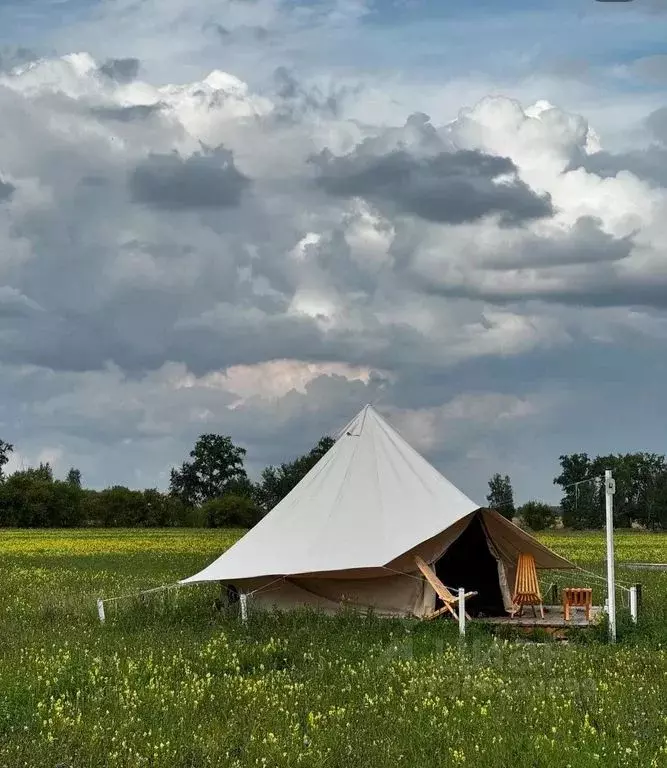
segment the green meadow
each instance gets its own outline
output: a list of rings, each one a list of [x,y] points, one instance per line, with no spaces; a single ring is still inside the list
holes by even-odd
[[[173,582],[200,569],[243,534],[241,530],[5,530],[0,533],[0,767],[98,768],[193,768],[203,766],[295,766],[389,768],[396,766],[511,766],[517,768],[616,766],[667,767],[667,571],[630,570],[624,563],[640,561],[667,562],[667,534],[617,532],[618,581],[643,584],[643,606],[637,627],[630,622],[625,592],[619,592],[619,644],[606,645],[604,627],[572,634],[565,644],[537,634],[523,639],[478,623],[469,624],[465,645],[460,643],[454,621],[389,620],[347,613],[330,618],[313,613],[263,614],[250,607],[246,625],[234,612],[215,609],[216,587],[196,585],[107,603],[105,624],[97,618],[96,597],[110,598]],[[541,537],[548,545],[595,574],[604,575],[604,534],[551,532]],[[553,579],[576,586],[593,585],[595,603],[602,603],[604,584],[588,575],[561,576],[543,575],[544,591]]]

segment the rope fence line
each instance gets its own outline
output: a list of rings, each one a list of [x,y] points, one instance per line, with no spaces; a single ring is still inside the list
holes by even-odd
[[[185,583],[177,582],[173,584],[164,585],[137,592],[106,598],[97,598],[98,614],[101,622],[105,621],[104,604],[142,596],[162,591],[166,591],[196,584],[201,582],[191,582]],[[243,593],[244,600],[261,592],[269,590],[274,584],[285,581],[286,576],[279,576],[271,581],[249,592]],[[382,569],[394,574],[410,578],[421,583],[425,580],[423,576],[397,570],[383,565]],[[606,584],[606,579],[600,575],[582,568],[577,568],[580,572]],[[630,594],[634,585],[626,586],[627,582],[615,582],[615,587],[625,593]],[[565,583],[569,580],[552,572],[550,578],[561,579],[561,583]],[[452,592],[456,593],[458,588],[447,585],[443,585]],[[557,581],[552,581],[545,591],[549,590],[552,585],[557,586]],[[623,604],[626,608],[625,596],[623,596]]]
[[[177,582],[173,584],[163,585],[145,590],[111,597],[103,598],[98,597],[96,602],[98,610],[98,615],[101,622],[105,621],[105,614],[104,605],[109,603],[127,599],[140,597],[148,594],[191,586],[202,582]],[[247,593],[243,593],[245,598],[251,597],[263,591],[268,589],[277,582],[284,581],[285,576],[280,576],[266,584],[259,587]]]
[[[178,582],[173,584],[163,585],[153,588],[132,593],[128,593],[123,595],[98,599],[105,603],[113,602],[134,597],[138,597],[143,595],[165,590],[177,588],[188,585]]]
[[[106,617],[104,607],[105,603],[109,603],[131,598],[141,597],[141,596],[162,591],[183,587],[188,585],[178,582],[174,584],[163,585],[146,590],[112,597],[104,598],[98,597],[96,601],[99,619],[103,623]]]
[[[578,571],[605,584],[606,584],[606,578],[595,573],[582,568],[578,568]],[[634,585],[628,582],[621,582],[615,581],[615,588],[625,591],[629,593]],[[563,576],[551,572],[551,578],[557,579],[560,578],[564,584],[564,582],[570,581]]]

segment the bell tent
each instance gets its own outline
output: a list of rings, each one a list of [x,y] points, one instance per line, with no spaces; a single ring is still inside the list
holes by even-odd
[[[439,597],[416,563],[420,557],[451,590],[463,587],[478,594],[466,604],[471,615],[504,615],[511,607],[511,592],[519,553],[532,554],[538,569],[569,569],[575,567],[492,509],[483,508],[460,492],[416,451],[370,406],[366,406],[344,429],[334,445],[286,497],[234,545],[206,568],[180,583],[217,581],[254,596],[252,601],[268,608],[290,609],[305,605],[331,612],[344,605],[373,610],[380,615],[425,617],[439,606]]]

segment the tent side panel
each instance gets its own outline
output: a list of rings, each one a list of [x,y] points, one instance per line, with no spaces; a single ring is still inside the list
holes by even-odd
[[[489,550],[497,562],[498,578],[504,606],[507,611],[512,610],[512,597],[507,575],[509,571],[512,575],[513,580],[514,569],[514,565],[504,560],[502,555],[496,546],[489,532],[483,513],[482,513],[482,526]]]
[[[494,547],[505,563],[508,570],[507,577],[510,578],[509,568],[513,569],[520,553],[529,553],[534,556],[537,567],[543,569],[574,569],[576,566],[549,549],[532,536],[506,519],[495,510],[483,509],[482,514],[485,527]]]
[[[256,592],[252,598],[253,603],[264,609],[292,610],[303,606],[332,614],[344,608],[350,608],[362,611],[372,610],[380,616],[421,616],[430,609],[429,596],[425,594],[423,581],[412,576],[391,575],[383,578],[350,580],[338,579],[289,577]]]

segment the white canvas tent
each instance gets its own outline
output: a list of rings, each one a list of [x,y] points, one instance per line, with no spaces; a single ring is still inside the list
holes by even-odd
[[[419,571],[414,559],[417,554],[433,567],[446,585],[480,591],[479,597],[470,601],[470,607],[500,612],[510,607],[510,589],[519,552],[532,552],[538,568],[558,569],[575,567],[493,510],[483,508],[460,492],[420,455],[370,406],[365,407],[344,429],[335,444],[297,486],[252,529],[210,565],[180,583],[215,581],[234,585],[240,592],[253,592],[255,601],[267,607],[293,608],[304,604],[328,611],[337,610],[342,604],[374,609],[378,614],[424,616],[434,610],[436,595]]]

